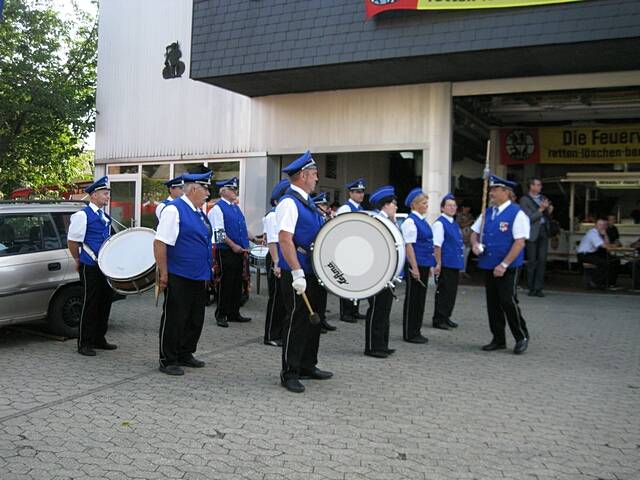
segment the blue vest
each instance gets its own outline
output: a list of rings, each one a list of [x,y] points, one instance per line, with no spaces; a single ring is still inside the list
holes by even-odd
[[[513,235],[513,226],[516,215],[520,212],[520,208],[516,205],[512,203],[491,221],[492,209],[488,208],[485,212],[486,218],[483,233],[483,243],[485,247],[485,252],[478,258],[478,267],[487,270],[492,270],[504,260],[511,248],[514,242]],[[522,266],[524,259],[524,248],[512,263],[509,268],[516,268]]]
[[[350,208],[351,212],[355,212],[362,211],[362,206],[360,205],[356,207],[349,201],[345,204]]]
[[[212,280],[212,260],[211,227],[205,214],[200,211],[195,211],[180,197],[171,203],[177,208],[179,215],[179,234],[174,246],[167,245],[167,264],[169,273],[193,280]]]
[[[281,203],[285,198],[291,198],[295,203],[298,213],[298,217],[293,238],[293,242],[296,249],[301,248],[307,253],[303,253],[297,250],[298,261],[306,274],[314,274],[311,262],[311,245],[314,241],[319,230],[323,223],[323,219],[316,209],[315,205],[306,204],[302,203],[299,199],[292,195],[292,191],[290,188],[280,200]],[[278,244],[279,262],[279,266],[284,270],[290,271],[292,270],[286,261]]]
[[[418,266],[428,267],[432,267],[436,264],[434,255],[433,234],[431,228],[427,222],[411,212],[408,217],[413,219],[417,229],[417,237],[416,242],[412,244],[415,253]]]
[[[102,244],[110,237],[110,217],[104,214],[107,219],[109,219],[109,223],[105,225],[104,220],[100,218],[99,214],[93,211],[90,206],[87,206],[81,210],[85,212],[87,218],[87,222],[85,236],[82,243],[89,247],[89,248],[97,257]],[[95,266],[96,262],[83,250],[81,248],[80,255],[80,262],[86,265]]]
[[[248,235],[245,218],[239,207],[235,203],[230,205],[222,199],[215,204],[222,210],[224,222],[225,235],[230,238],[233,242],[246,249],[249,245]],[[219,248],[230,248],[224,243],[217,244]]]
[[[165,205],[165,206],[172,202],[173,200],[174,199],[170,199],[166,198],[168,199],[164,199],[161,203]]]
[[[455,221],[451,222],[445,217],[442,214],[437,220],[443,225],[444,231],[444,240],[441,247],[441,258],[442,266],[446,268],[456,269],[460,270],[464,268],[464,246],[462,233],[460,227]]]

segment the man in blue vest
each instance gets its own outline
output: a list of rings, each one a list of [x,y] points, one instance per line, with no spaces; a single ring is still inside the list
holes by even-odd
[[[365,195],[366,183],[363,178],[359,178],[345,185],[349,195],[348,201],[337,210],[336,215],[340,215],[346,213],[363,211],[362,204]],[[357,320],[367,318],[359,312],[359,301],[355,301],[340,298],[340,320],[349,323],[356,323]]]
[[[163,311],[159,331],[159,371],[169,375],[184,375],[183,367],[200,368],[206,364],[194,356],[204,323],[205,308],[208,295],[208,283],[212,277],[212,258],[211,254],[212,228],[202,208],[208,197],[211,172],[201,174],[184,174],[184,195],[170,203],[162,212],[154,243],[154,254],[159,274],[159,288],[164,291]]]
[[[311,262],[311,247],[322,224],[322,219],[309,195],[313,191],[318,179],[317,166],[309,151],[301,156],[281,171],[290,175],[291,187],[281,199],[276,208],[276,216],[279,233],[279,248],[280,264],[282,275],[280,281],[285,307],[287,323],[285,327],[282,355],[281,385],[291,392],[300,393],[306,390],[300,379],[311,379],[324,380],[332,377],[333,373],[317,369],[317,358],[321,326],[310,322],[309,313],[301,295],[306,294],[312,307],[319,304],[321,300],[321,287],[314,273]]]
[[[177,198],[181,197],[183,193],[183,188],[184,184],[183,179],[181,175],[168,181],[163,184],[168,187],[169,192],[169,196],[164,200],[157,205],[155,213],[159,221],[162,210],[166,207],[166,205]]]
[[[214,229],[217,257],[217,261],[220,267],[220,282],[217,308],[215,313],[217,325],[221,327],[228,327],[228,322],[250,322],[251,318],[242,316],[240,312],[242,291],[242,279],[245,256],[248,252],[249,241],[245,218],[237,203],[238,181],[237,177],[216,182],[220,193],[220,199],[208,214]]]
[[[432,225],[434,249],[434,254],[436,261],[436,265],[433,270],[437,281],[433,319],[433,328],[448,330],[459,325],[450,319],[456,300],[460,272],[464,267],[464,243],[461,228],[454,218],[457,211],[457,203],[455,197],[450,193],[443,197],[441,204],[441,215]]]
[[[86,356],[96,356],[95,349],[114,350],[117,346],[107,342],[105,337],[108,327],[108,321],[113,296],[113,292],[104,275],[97,265],[97,256],[101,246],[110,237],[111,221],[109,216],[104,213],[104,207],[108,205],[110,197],[110,189],[106,175],[84,189],[90,195],[90,202],[85,208],[71,215],[67,241],[70,252],[76,263],[76,269],[80,275],[80,279],[83,290],[83,305],[77,344],[78,352]]]
[[[510,201],[510,196],[518,184],[492,175],[489,180],[490,184],[490,205],[485,212],[486,219],[483,224],[481,214],[472,227],[471,242],[473,251],[478,257],[478,268],[485,270],[485,280],[486,298],[490,329],[493,337],[490,343],[481,348],[485,351],[506,349],[505,330],[505,316],[516,342],[514,349],[514,354],[523,354],[528,346],[529,336],[526,324],[519,307],[516,289],[519,268],[524,264],[524,248],[530,232],[529,218],[518,206]]]
[[[328,323],[326,319],[328,293],[325,288],[321,289],[322,295],[319,305],[314,306],[321,319],[321,333],[326,333],[329,331],[334,331],[338,328]],[[323,223],[331,219],[331,210],[328,204],[328,200],[326,192],[322,192],[311,198],[323,219]]]

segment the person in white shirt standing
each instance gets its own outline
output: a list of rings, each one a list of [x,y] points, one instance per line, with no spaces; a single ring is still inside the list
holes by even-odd
[[[482,221],[484,215],[480,215],[472,227],[471,243],[474,252],[478,257],[478,267],[485,271],[485,289],[490,329],[493,336],[490,343],[482,347],[485,352],[506,349],[505,330],[505,316],[516,342],[514,349],[514,354],[522,354],[528,349],[529,333],[518,302],[516,289],[519,269],[524,264],[524,253],[525,241],[529,238],[530,226],[529,219],[517,204],[510,202],[510,196],[518,184],[492,175],[489,180],[491,205],[485,212],[486,222]],[[479,240],[482,231],[482,244]]]
[[[169,189],[169,195],[166,199],[159,203],[156,207],[155,213],[159,222],[161,213],[166,206],[172,201],[182,196],[184,183],[182,174],[181,175],[168,181],[163,183]]]

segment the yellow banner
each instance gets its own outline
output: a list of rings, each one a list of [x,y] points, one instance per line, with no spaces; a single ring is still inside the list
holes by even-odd
[[[640,163],[640,124],[628,124],[630,125],[600,126],[573,128],[566,128],[558,127],[538,129],[539,141],[539,163],[554,163],[558,164],[579,163]]]
[[[584,0],[418,0],[417,9],[422,10],[457,9],[473,9],[496,8],[520,7],[553,4],[570,3]]]

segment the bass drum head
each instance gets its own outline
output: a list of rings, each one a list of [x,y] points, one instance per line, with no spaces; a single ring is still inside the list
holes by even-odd
[[[155,261],[153,250],[153,242],[155,238],[155,231],[151,229],[142,227],[136,227],[124,230],[110,237],[101,248],[98,255],[98,266],[106,277],[116,280],[127,280],[136,278],[154,267]]]
[[[322,226],[313,245],[312,262],[316,275],[328,291],[340,297],[350,299],[362,299],[370,297],[381,291],[394,277],[398,268],[398,250],[394,236],[385,223],[367,214],[354,212],[340,215]]]

